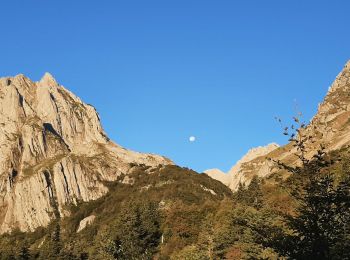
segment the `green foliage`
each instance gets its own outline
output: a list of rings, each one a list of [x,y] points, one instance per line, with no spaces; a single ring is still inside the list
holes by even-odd
[[[294,258],[313,259],[346,259],[350,257],[350,182],[348,178],[336,185],[333,174],[328,174],[324,176],[314,176],[306,186],[303,195],[299,197],[300,205],[297,210],[298,215],[294,217],[289,216],[288,221],[289,225],[294,231],[293,235],[288,237],[289,246],[286,247],[285,253]]]
[[[337,156],[337,151],[327,155],[322,144],[319,149],[311,159],[305,155],[311,151],[307,151],[307,142],[312,143],[317,136],[309,136],[304,125],[297,130],[297,134],[290,135],[290,140],[297,151],[296,155],[301,162],[301,166],[291,166],[277,160],[277,165],[293,174],[287,182],[292,195],[298,203],[295,215],[285,215],[286,222],[292,232],[281,236],[272,244],[280,254],[288,256],[294,259],[350,259],[350,254],[350,180],[349,176],[344,174],[344,170],[337,173],[334,170],[334,164],[339,162],[341,156]],[[348,164],[349,157],[345,160]]]
[[[223,259],[232,253],[233,254],[239,255],[239,259],[259,259],[265,252],[268,247],[271,252],[273,252],[272,248],[269,248],[271,242],[271,238],[281,233],[281,228],[277,226],[279,220],[278,216],[267,210],[258,210],[252,207],[241,204],[238,204],[224,212],[222,216],[218,215],[217,217],[220,221],[215,229],[215,239],[214,237],[215,245],[214,250],[216,258]]]
[[[21,260],[29,260],[31,256],[30,257],[30,253],[28,247],[24,246],[23,245],[19,253],[18,259]]]
[[[208,216],[218,210],[222,202],[232,203],[232,193],[226,186],[204,174],[199,174],[193,171],[175,166],[160,167],[152,169],[148,167],[135,165],[133,173],[128,176],[133,179],[133,184],[124,184],[120,182],[104,183],[110,189],[107,194],[98,200],[89,202],[79,202],[77,206],[71,205],[65,209],[71,212],[70,216],[53,222],[46,228],[41,228],[33,233],[27,233],[15,232],[10,235],[4,235],[0,237],[0,259],[10,259],[11,255],[18,258],[22,246],[28,245],[29,252],[32,258],[39,259],[149,259],[155,257],[159,259],[168,259],[173,255],[197,243],[200,236],[202,224]],[[76,232],[81,220],[91,215],[97,216],[94,223],[78,233]],[[208,189],[214,191],[216,195],[212,194]]]
[[[246,190],[241,182],[239,186],[238,190],[235,195],[235,198],[240,202],[253,207],[257,209],[260,209],[263,205],[263,193],[261,187],[261,180],[256,176],[254,176],[251,181],[247,189]]]
[[[132,202],[124,206],[121,212],[111,227],[111,237],[114,239],[112,243],[109,242],[110,247],[107,247],[106,254],[117,259],[151,259],[160,241],[161,234],[160,229],[160,217],[158,207],[155,203],[139,202]]]
[[[205,260],[209,259],[205,254],[204,252],[200,250],[197,246],[193,245],[189,245],[191,246],[187,246],[178,252],[173,255],[170,259],[173,260]]]

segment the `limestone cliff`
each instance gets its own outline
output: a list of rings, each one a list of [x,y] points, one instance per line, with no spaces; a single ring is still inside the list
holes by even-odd
[[[305,144],[308,152],[307,156],[312,156],[317,150],[321,144],[325,146],[327,151],[339,149],[344,146],[350,145],[350,61],[348,61],[344,68],[339,74],[329,89],[324,101],[319,105],[317,114],[312,119],[305,129],[304,135],[317,137]],[[277,159],[292,165],[299,163],[294,155],[295,149],[290,143],[282,147],[270,146],[271,150],[267,149],[259,156],[246,156],[233,167],[227,175],[230,181],[227,183],[226,178],[211,172],[207,173],[210,177],[220,180],[224,179],[223,183],[229,186],[233,191],[237,190],[239,182],[245,184],[249,184],[253,176],[265,177],[277,170],[274,164],[270,162],[267,158]]]
[[[279,147],[276,143],[271,143],[271,144],[254,148],[248,151],[249,152],[245,155],[230,169],[228,173],[224,173],[218,169],[214,169],[205,171],[206,174],[215,179],[220,181],[224,184],[228,186],[231,190],[235,191],[238,189],[239,183],[245,184],[249,184],[251,178],[248,177],[246,171],[241,171],[245,164],[251,162],[258,158],[264,158],[268,154]],[[266,161],[266,163],[254,165],[254,167],[259,167],[259,171],[255,173],[261,177],[266,176],[269,172],[269,168],[270,162]]]
[[[23,75],[18,75],[14,77],[5,77],[0,79],[0,223],[0,233],[8,232],[16,228],[25,231],[31,231],[40,226],[46,226],[54,218],[70,215],[65,206],[80,201],[87,201],[99,198],[108,191],[104,181],[115,181],[120,176],[128,173],[133,164],[145,164],[151,166],[156,166],[160,164],[172,164],[169,160],[160,156],[129,151],[110,141],[103,130],[95,108],[82,102],[79,98],[57,83],[51,75],[47,73],[39,82],[34,82]]]
[[[223,183],[224,185],[229,186],[230,186],[231,176],[224,172],[219,169],[213,168],[215,169],[208,169],[203,172],[212,178],[217,180]]]

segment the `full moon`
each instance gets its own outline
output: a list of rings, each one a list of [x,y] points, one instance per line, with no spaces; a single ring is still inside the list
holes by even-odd
[[[196,137],[194,136],[190,136],[189,139],[190,142],[195,142],[196,141]]]

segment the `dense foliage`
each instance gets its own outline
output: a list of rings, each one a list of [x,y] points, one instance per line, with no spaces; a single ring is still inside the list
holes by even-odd
[[[40,229],[32,233],[22,233],[18,231],[4,235],[0,239],[0,259],[54,259],[151,259],[155,256],[159,259],[167,259],[187,246],[194,244],[198,241],[202,225],[210,214],[214,214],[222,202],[232,200],[232,193],[227,187],[205,175],[175,166],[160,167],[152,169],[142,165],[137,165],[130,176],[131,182],[127,183],[118,182],[106,183],[110,191],[107,195],[95,201],[87,203],[82,202],[75,206],[70,206],[71,216],[53,221],[49,227]],[[81,220],[92,215],[96,216],[94,223],[78,233],[76,232]]]
[[[120,182],[108,183],[110,191],[107,195],[95,201],[70,207],[72,215],[67,218],[55,220],[48,228],[40,228],[35,233],[26,234],[16,231],[9,235],[3,235],[0,239],[0,259],[165,259],[178,260],[235,259],[350,259],[350,151],[347,147],[327,155],[322,148],[308,161],[302,153],[300,158],[302,163],[298,166],[292,166],[276,161],[281,170],[265,179],[253,178],[249,186],[240,185],[239,190],[233,194],[227,187],[205,175],[175,166],[159,167],[154,170],[142,165],[134,166],[130,184]],[[92,215],[96,216],[95,222],[80,232],[76,232],[81,220]],[[300,143],[295,142],[297,149]]]

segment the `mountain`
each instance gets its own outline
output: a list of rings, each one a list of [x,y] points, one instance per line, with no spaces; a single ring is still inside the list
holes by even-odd
[[[247,185],[249,184],[251,178],[247,178],[248,173],[242,170],[245,164],[257,159],[262,158],[273,151],[279,147],[279,145],[272,142],[271,144],[250,149],[228,172],[229,173],[225,173],[218,169],[206,170],[204,173],[213,178],[220,181],[224,184],[228,186],[231,190],[236,191],[238,188],[240,183]],[[269,169],[266,163],[265,167],[259,168],[259,172],[252,174],[257,174],[262,177],[268,175]],[[254,167],[259,166],[261,165],[254,165]]]
[[[60,84],[47,72],[40,81],[34,82],[23,75],[18,75],[14,77],[5,77],[0,79],[0,224],[0,234],[17,229],[24,231],[32,231],[39,227],[48,225],[51,220],[70,215],[67,205],[75,204],[79,202],[95,200],[106,194],[109,190],[106,183],[120,179],[128,182],[127,175],[135,165],[146,165],[151,167],[173,164],[169,159],[156,155],[139,153],[127,150],[111,141],[106,135],[101,125],[99,117],[94,107],[83,102]]]
[[[350,259],[350,189],[349,103],[349,62],[329,91],[317,114],[308,125],[300,128],[299,135],[305,142],[305,156],[310,158],[322,143],[331,152],[320,154],[300,167],[293,168],[301,162],[293,142],[281,147],[273,143],[267,146],[252,149],[226,174],[216,169],[200,174],[189,169],[177,166],[164,157],[131,152],[111,142],[102,130],[96,111],[62,87],[48,74],[39,82],[33,82],[21,75],[11,78],[1,78],[1,153],[1,226],[4,234],[0,234],[0,259],[148,259],[180,260],[185,259]],[[280,168],[267,157],[282,161],[287,168]],[[284,130],[290,135],[298,126]],[[294,125],[303,124],[296,117]],[[214,176],[222,181],[215,180],[207,175]]]
[[[231,176],[228,174],[224,172],[219,169],[213,168],[215,169],[209,169],[204,171],[205,175],[206,174],[212,178],[221,182],[225,185],[228,186],[230,186]]]
[[[305,145],[307,152],[306,156],[312,156],[319,148],[321,144],[326,148],[326,152],[339,149],[350,144],[350,61],[348,61],[333,83],[330,87],[322,103],[319,105],[317,113],[303,131],[303,136],[317,137],[306,142]],[[292,165],[297,163],[298,159],[295,155],[295,149],[291,143],[280,147],[275,144],[271,144],[265,147],[261,147],[255,148],[250,151],[239,161],[232,168],[226,175],[219,170],[209,170],[205,171],[206,174],[215,179],[230,187],[231,190],[236,191],[240,183],[248,185],[254,176],[265,177],[270,175],[278,170],[275,164],[271,162],[268,158],[278,161],[284,162]]]

